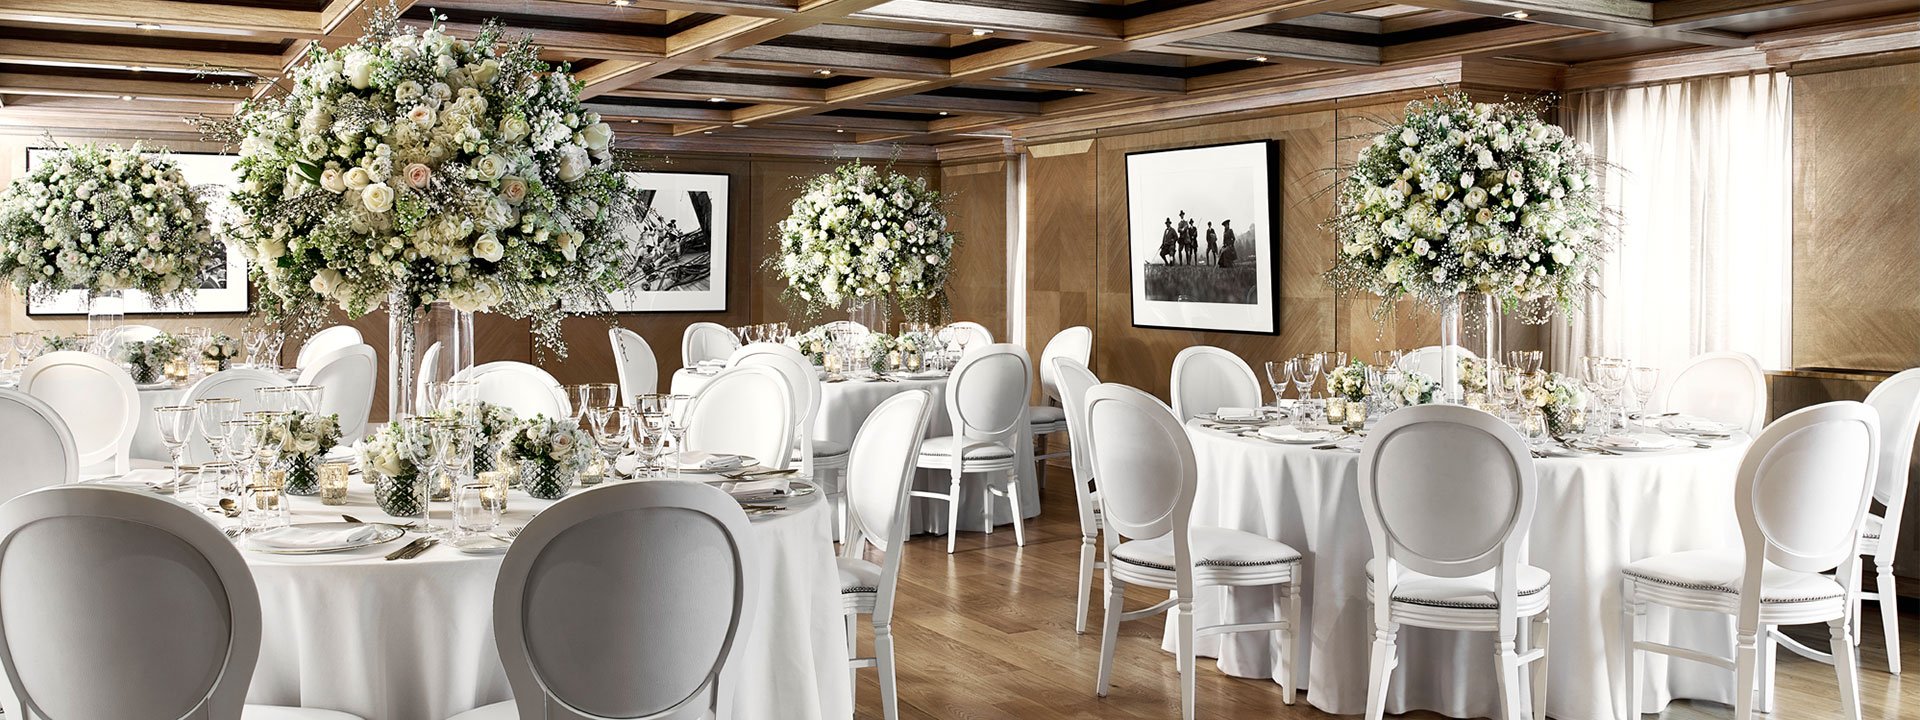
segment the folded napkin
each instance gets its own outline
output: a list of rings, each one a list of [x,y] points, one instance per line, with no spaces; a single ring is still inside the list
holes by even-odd
[[[1215,410],[1215,417],[1221,420],[1251,420],[1261,418],[1261,411],[1257,408],[1233,407],[1220,407]]]
[[[704,470],[723,470],[737,468],[743,466],[745,458],[741,455],[722,453],[715,453],[704,451],[685,451],[674,455],[673,462],[676,467],[691,468],[697,467]]]
[[[261,548],[279,550],[303,550],[341,547],[370,541],[378,537],[380,529],[371,525],[361,525],[350,527],[310,528],[299,524],[261,532],[250,536],[250,542]]]
[[[1332,438],[1333,434],[1324,430],[1305,430],[1292,426],[1269,426],[1260,428],[1257,432],[1259,436],[1282,441],[1310,441],[1317,442]]]
[[[736,499],[743,501],[760,501],[787,496],[791,490],[789,481],[783,477],[758,480],[750,480],[727,483],[723,488]]]

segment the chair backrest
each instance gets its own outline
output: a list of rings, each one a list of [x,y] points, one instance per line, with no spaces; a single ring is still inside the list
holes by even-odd
[[[958,321],[947,325],[938,332],[938,338],[943,342],[956,345],[963,336],[966,340],[966,348],[971,349],[994,344],[995,340],[991,332],[981,324],[969,321]]]
[[[1874,498],[1885,506],[1880,555],[1889,556],[1897,545],[1909,480],[1916,434],[1920,434],[1920,367],[1901,372],[1881,382],[1867,397],[1866,403],[1878,413],[1881,423],[1881,438]]]
[[[8,448],[5,467],[0,469],[0,503],[31,490],[54,485],[72,483],[77,479],[79,465],[75,443],[67,425],[52,406],[29,394],[11,389],[0,389],[0,436],[5,437]]]
[[[792,393],[790,408],[793,414],[793,432],[796,437],[790,443],[802,449],[803,468],[809,476],[812,471],[812,450],[815,421],[822,399],[822,387],[815,369],[800,351],[782,344],[762,342],[745,345],[729,357],[727,367],[752,366],[765,366],[779,371],[787,381],[788,388]]]
[[[297,384],[323,386],[319,413],[338,415],[343,445],[350,444],[361,438],[365,433],[378,374],[378,363],[374,348],[364,343],[335,349],[325,354],[309,358],[301,370]]]
[[[635,408],[636,396],[657,393],[659,380],[657,359],[649,343],[639,334],[625,328],[615,327],[609,329],[609,336],[613,352],[617,379],[619,383],[622,407]]]
[[[825,323],[824,328],[829,334],[842,333],[861,336],[871,334],[871,329],[865,325],[852,320],[838,320]]]
[[[1094,520],[1094,499],[1090,489],[1094,478],[1092,470],[1092,435],[1087,426],[1086,411],[1087,392],[1100,383],[1097,377],[1082,363],[1071,358],[1062,357],[1053,359],[1054,371],[1068,427],[1071,462],[1075,483],[1076,500],[1079,505],[1083,536],[1092,536],[1098,527]]]
[[[1201,414],[1213,412],[1221,407],[1258,407],[1261,403],[1260,384],[1251,367],[1237,355],[1221,348],[1209,346],[1192,346],[1181,351],[1176,357],[1172,366],[1171,389],[1172,408],[1182,422]]]
[[[118,361],[121,349],[128,343],[149,341],[161,335],[163,331],[156,327],[142,324],[120,325],[110,329],[98,340],[103,348],[106,357]]]
[[[426,407],[429,396],[429,385],[440,380],[439,365],[444,343],[437,341],[428,346],[422,355],[417,373],[417,379],[414,389],[414,406],[416,413],[428,413],[431,409]]]
[[[946,389],[946,404],[954,435],[977,441],[1007,442],[1021,426],[1030,396],[1033,372],[1027,353],[1017,345],[1003,343],[971,347],[953,368]],[[963,454],[956,452],[952,455],[958,461]]]
[[[551,375],[541,368],[519,361],[496,361],[478,365],[455,374],[452,379],[476,382],[477,400],[507,408],[519,417],[529,418],[539,414],[552,419],[572,417],[571,405],[562,386]]]
[[[1757,590],[1762,560],[1802,572],[1825,572],[1838,566],[1845,570],[1856,560],[1857,538],[1874,489],[1880,438],[1880,419],[1873,409],[1859,402],[1839,401],[1803,408],[1780,418],[1763,430],[1747,451],[1739,471],[1734,504],[1747,550],[1747,590]]]
[[[1446,350],[1445,346],[1435,345],[1418,348],[1403,355],[1397,367],[1403,372],[1419,372],[1437,382],[1444,378]],[[1478,359],[1478,355],[1465,347],[1456,345],[1452,348],[1458,358]]]
[[[117,364],[99,356],[79,351],[58,351],[34,359],[22,372],[18,388],[55,408],[72,433],[79,465],[83,468],[112,461],[112,472],[122,474],[128,471],[131,442],[140,423],[141,404],[138,392],[126,370]]]
[[[260,607],[254,580],[237,547],[197,510],[147,493],[94,485],[68,485],[37,490],[0,505],[0,661],[29,720],[60,718],[239,718],[258,655],[261,632]]]
[[[1520,556],[1535,508],[1537,488],[1534,466],[1524,438],[1503,420],[1464,406],[1432,405],[1407,408],[1391,413],[1371,431],[1361,450],[1359,486],[1362,510],[1372,537],[1375,557],[1431,576],[1464,577],[1502,566],[1511,571]]]
[[[1054,400],[1064,399],[1057,386],[1054,360],[1058,358],[1071,359],[1084,367],[1089,363],[1093,336],[1090,328],[1083,326],[1074,326],[1056,333],[1045,346],[1039,361],[1039,370],[1043,399]]]
[[[1738,426],[1748,433],[1758,433],[1764,425],[1768,402],[1765,376],[1755,359],[1745,353],[1735,352],[1715,352],[1694,357],[1667,382],[1660,409],[1705,418]]]
[[[296,356],[296,367],[304,369],[311,363],[336,350],[341,348],[364,343],[362,335],[358,329],[347,325],[335,325],[323,329],[313,334],[303,343]]]
[[[725,360],[740,346],[740,342],[733,332],[721,325],[709,322],[698,322],[688,325],[683,332],[682,351],[682,367],[693,367],[706,360]]]
[[[723,370],[698,391],[687,410],[686,447],[691,450],[746,455],[769,467],[783,469],[788,467],[792,451],[794,416],[791,405],[794,395],[782,371],[763,365],[747,365]]]
[[[1116,547],[1125,539],[1149,539],[1173,534],[1176,571],[1184,591],[1191,592],[1188,526],[1196,489],[1196,463],[1191,443],[1180,421],[1166,405],[1143,390],[1115,383],[1105,383],[1087,390],[1086,419],[1092,441],[1093,471],[1099,479],[1103,521],[1110,532],[1106,547]]]
[[[252,368],[235,368],[216,372],[205,377],[189,388],[182,405],[195,405],[202,400],[217,398],[229,398],[239,400],[239,413],[269,409],[260,401],[257,389],[269,387],[284,387],[291,384],[282,376],[267,370]],[[212,451],[200,433],[195,432],[187,447],[185,457],[188,462],[200,463],[211,460]],[[323,393],[323,401],[327,400],[325,396],[335,391],[329,389]]]
[[[737,502],[717,488],[697,483],[653,482],[612,485],[565,499],[543,511],[525,526],[503,560],[494,591],[494,636],[521,718],[565,719],[646,718],[658,720],[729,719],[736,660],[750,635],[763,571],[750,524]]]
[[[891,615],[901,556],[900,545],[908,537],[909,501],[916,470],[916,460],[931,417],[932,394],[919,388],[900,392],[881,402],[869,415],[852,442],[844,481],[853,539],[842,548],[845,557],[861,558],[866,543],[885,552],[874,620],[884,623]]]

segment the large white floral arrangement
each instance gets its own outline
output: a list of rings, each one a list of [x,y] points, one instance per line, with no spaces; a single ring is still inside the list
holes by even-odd
[[[423,30],[399,24],[390,11],[373,21],[360,41],[329,51],[315,48],[291,74],[292,89],[284,95],[246,104],[224,134],[240,142],[237,237],[242,241],[269,302],[296,314],[331,302],[354,316],[376,309],[396,290],[413,309],[443,300],[468,311],[490,311],[557,322],[556,300],[588,304],[621,285],[619,224],[632,221],[636,205],[615,168],[612,128],[579,103],[581,84],[563,66],[551,68],[528,38],[508,40],[490,23],[472,41],[454,38],[435,25]]]
[[[177,305],[190,297],[212,245],[203,197],[184,180],[175,162],[163,153],[88,144],[69,146],[12,183],[0,197],[0,275],[22,294],[36,298],[80,287],[91,295],[124,290],[141,290],[162,306]]]
[[[1337,288],[1372,292],[1388,304],[1404,296],[1434,307],[1448,306],[1463,292],[1488,292],[1506,306],[1528,306],[1528,319],[1543,322],[1555,306],[1569,308],[1592,288],[1591,270],[1609,248],[1615,225],[1595,181],[1596,163],[1589,148],[1540,118],[1536,105],[1475,103],[1457,92],[1410,103],[1403,122],[1380,133],[1360,153],[1337,188],[1335,214],[1329,224],[1340,239],[1336,264],[1329,277]]]
[[[808,180],[801,196],[792,203],[790,215],[778,224],[780,253],[769,262],[787,285],[784,299],[806,310],[848,307],[868,300],[897,301],[912,316],[926,316],[945,309],[945,289],[955,237],[948,229],[939,192],[927,186],[925,180],[853,162]]]

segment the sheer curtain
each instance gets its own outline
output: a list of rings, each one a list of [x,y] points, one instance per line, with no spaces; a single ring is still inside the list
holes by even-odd
[[[1549,331],[1554,366],[1567,371],[1581,355],[1618,356],[1671,371],[1690,357],[1703,352],[1732,350],[1750,353],[1766,368],[1782,368],[1789,357],[1791,226],[1791,128],[1789,82],[1784,74],[1766,73],[1571,94],[1563,120],[1573,137],[1593,143],[1597,155],[1613,165],[1602,181],[1610,205],[1620,211],[1623,230],[1617,252],[1601,271],[1599,291],[1584,310],[1555,320]]]

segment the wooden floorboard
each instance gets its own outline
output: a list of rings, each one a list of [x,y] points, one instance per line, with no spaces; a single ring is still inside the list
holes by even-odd
[[[956,554],[946,555],[944,537],[922,536],[906,545],[894,628],[902,720],[989,720],[1012,719],[1162,720],[1179,717],[1178,683],[1173,656],[1160,650],[1161,620],[1153,619],[1123,623],[1110,696],[1099,699],[1093,692],[1099,654],[1100,609],[1097,597],[1089,616],[1089,635],[1076,635],[1073,628],[1074,583],[1079,545],[1077,521],[1070,486],[1060,481],[1043,492],[1043,514],[1027,525],[1028,545],[1019,548],[1009,526],[992,534],[962,533]],[[1202,718],[1269,718],[1284,720],[1336,717],[1311,708],[1304,693],[1293,707],[1282,704],[1279,686],[1269,681],[1228,678],[1204,657],[1199,661],[1197,707]],[[1887,673],[1877,611],[1870,602],[1864,622],[1871,631],[1861,649],[1863,717],[1871,720],[1920,719],[1920,676],[1904,687],[1901,678]],[[1781,652],[1776,718],[1819,720],[1839,717],[1833,668]],[[1682,701],[1655,717],[1670,720],[1730,718],[1732,708],[1714,703]],[[878,685],[873,670],[860,670],[857,682],[857,718],[882,718]],[[1920,616],[1903,615],[1903,665],[1920,674]],[[1129,595],[1129,607],[1148,605],[1165,595],[1139,589]],[[871,637],[863,625],[861,653],[871,654]],[[1442,716],[1424,712],[1400,716],[1425,720]],[[1824,628],[1806,637],[1824,639]]]

